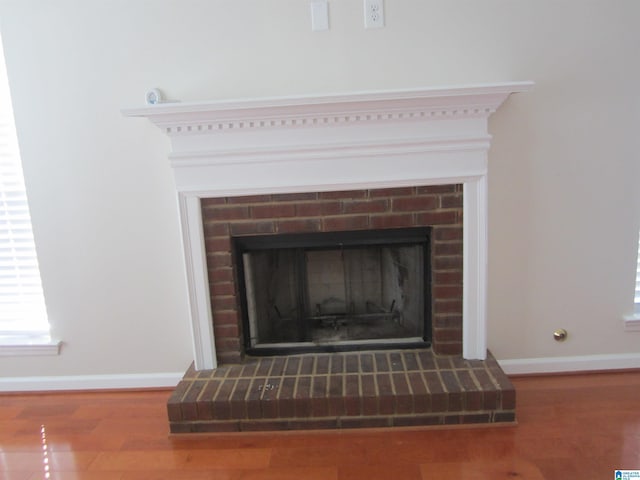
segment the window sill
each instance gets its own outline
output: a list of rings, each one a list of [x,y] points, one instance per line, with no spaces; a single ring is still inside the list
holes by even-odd
[[[54,356],[59,355],[62,342],[52,340],[47,338],[39,339],[0,336],[0,357],[5,356]]]
[[[625,327],[625,331],[630,331],[628,332],[636,331],[640,331],[640,313],[636,313],[624,316],[623,318]]]

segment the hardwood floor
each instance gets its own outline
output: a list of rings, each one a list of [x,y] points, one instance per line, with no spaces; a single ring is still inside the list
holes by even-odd
[[[640,469],[640,371],[567,376],[513,378],[518,397],[518,426],[441,429],[428,428],[336,431],[221,434],[210,436],[168,436],[166,405],[169,391],[8,395],[0,395],[0,478],[7,480],[65,479],[126,480],[186,480],[223,479],[227,480],[300,479],[310,480],[393,479],[401,480],[428,479],[606,479],[614,478],[614,469]]]

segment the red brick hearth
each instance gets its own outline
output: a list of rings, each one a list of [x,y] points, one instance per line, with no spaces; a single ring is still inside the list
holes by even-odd
[[[435,356],[429,349],[413,350],[295,355],[272,357],[246,358],[242,364],[223,366],[213,370],[188,370],[167,403],[171,433],[236,432],[242,431],[415,426],[515,422],[515,389],[490,353],[486,360],[467,361],[458,356]]]
[[[239,363],[243,357],[242,325],[237,286],[233,266],[232,237],[244,235],[343,231],[432,226],[431,266],[432,338],[434,353],[444,355],[460,355],[462,351],[462,216],[463,207],[462,185],[438,185],[432,186],[311,193],[277,194],[202,199],[202,207],[216,350],[219,364]]]

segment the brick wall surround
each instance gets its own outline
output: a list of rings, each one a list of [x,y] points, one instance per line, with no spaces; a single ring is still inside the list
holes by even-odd
[[[462,351],[462,255],[463,250],[462,223],[463,201],[462,184],[444,185],[311,193],[273,194],[233,197],[206,198],[201,200],[217,360],[222,364],[237,363],[243,359],[242,325],[232,254],[232,237],[246,235],[337,231],[432,226],[432,339],[434,353],[442,355],[460,355]]]

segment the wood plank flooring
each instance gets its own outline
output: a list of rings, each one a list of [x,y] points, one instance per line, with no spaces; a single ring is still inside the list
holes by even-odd
[[[218,434],[209,436],[169,436],[165,407],[170,391],[6,395],[0,396],[0,478],[8,480],[63,479],[123,480],[187,480],[221,479],[228,480],[301,479],[310,480],[395,479],[399,480],[456,479],[607,479],[614,478],[614,469],[640,469],[640,372],[512,378],[518,393],[517,426],[434,429],[426,428],[300,432]]]

